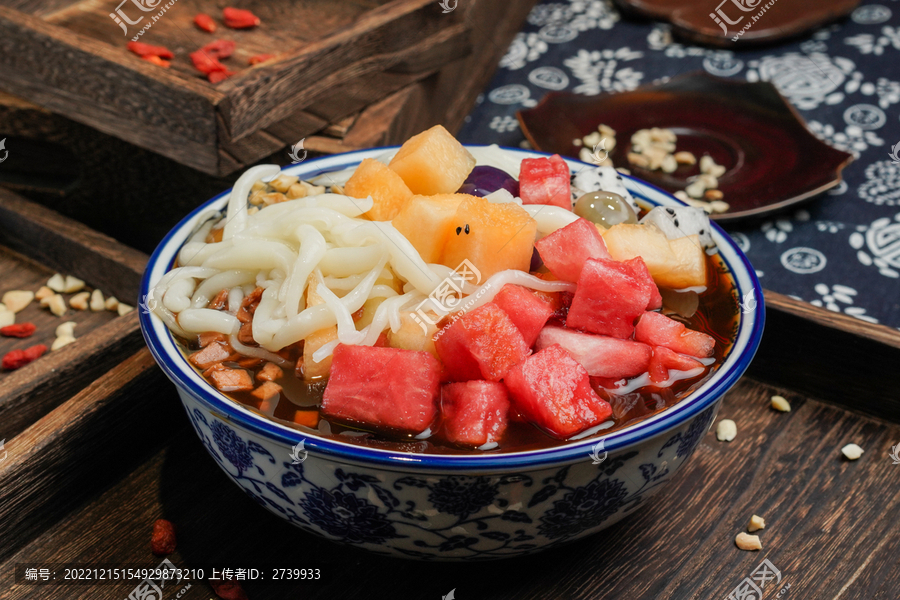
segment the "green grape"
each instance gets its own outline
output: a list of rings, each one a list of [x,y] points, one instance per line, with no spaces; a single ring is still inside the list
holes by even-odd
[[[575,202],[574,213],[579,216],[607,228],[620,223],[634,224],[638,222],[637,215],[629,203],[621,195],[612,192],[598,191],[586,193]]]

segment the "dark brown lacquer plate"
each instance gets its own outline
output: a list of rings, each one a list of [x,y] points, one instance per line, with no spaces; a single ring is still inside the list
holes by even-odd
[[[616,168],[628,168],[634,176],[671,193],[686,188],[691,177],[700,174],[698,165],[682,165],[671,174],[632,166],[627,162],[631,137],[637,130],[655,127],[672,129],[677,135],[677,151],[689,151],[699,158],[706,154],[728,170],[717,181],[730,210],[711,216],[718,221],[730,221],[775,211],[810,198],[840,184],[842,170],[854,157],[822,142],[807,129],[801,117],[769,82],[750,83],[720,78],[700,72],[676,77],[663,84],[646,86],[633,91],[589,96],[560,92],[548,93],[535,108],[516,113],[523,131],[535,149],[577,158],[580,149],[572,142],[596,130],[599,124],[606,124],[616,130],[616,144],[609,156]]]
[[[694,43],[724,47],[770,43],[794,37],[846,16],[859,4],[860,0],[777,0],[769,7],[767,0],[696,0],[690,3],[683,0],[615,0],[616,5],[625,12],[671,22],[675,34]]]

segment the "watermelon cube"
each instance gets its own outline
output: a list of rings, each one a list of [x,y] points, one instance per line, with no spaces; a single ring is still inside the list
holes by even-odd
[[[501,383],[485,381],[468,381],[443,385],[441,399],[442,427],[443,437],[452,444],[476,448],[490,443],[499,442],[507,426],[509,405],[507,388]]]
[[[554,156],[529,159],[523,159],[521,163],[519,180],[520,196],[524,204],[541,204],[558,206],[568,210],[572,210],[572,204],[570,186],[570,171],[566,162],[558,154]]]
[[[584,367],[590,376],[616,380],[637,376],[647,371],[652,353],[652,348],[644,343],[605,336],[583,333],[560,327],[548,326],[541,331],[536,342],[536,349],[541,350],[555,344],[562,346],[578,362]]]
[[[566,323],[568,327],[619,338],[630,338],[634,330],[634,320],[643,313],[650,302],[651,292],[645,281],[635,275],[635,270],[629,263],[603,259],[588,259],[579,278]]]
[[[541,330],[554,312],[554,307],[549,299],[538,295],[528,289],[518,285],[506,284],[495,296],[492,301],[507,313],[522,335],[528,348],[532,346]]]
[[[635,329],[635,340],[654,346],[663,346],[677,353],[700,358],[706,358],[712,356],[714,352],[715,342],[714,338],[706,334],[688,329],[681,323],[659,313],[651,312],[646,312],[641,317]]]
[[[632,268],[634,277],[648,289],[650,297],[648,303],[647,310],[659,310],[662,306],[662,296],[645,263],[639,256],[635,258],[624,262]]]
[[[602,423],[611,417],[612,410],[608,402],[599,397],[591,387],[588,372],[559,345],[552,345],[538,352],[512,368],[507,375],[505,383],[510,392],[513,408],[528,420],[558,439],[567,439],[584,430]]]
[[[494,303],[490,302],[460,317],[454,322],[436,335],[435,344],[439,356],[451,381],[463,381],[477,379],[485,379],[491,381],[499,381],[504,378],[509,369],[530,354],[530,349],[519,330],[506,312]]]
[[[386,430],[417,435],[429,428],[437,416],[437,401],[440,389],[440,364],[430,353],[385,347],[351,346],[340,344],[334,350],[330,376],[323,396],[322,412],[327,418],[354,425],[360,425],[377,430]]]
[[[662,383],[669,379],[671,370],[686,372],[697,369],[701,370],[705,368],[703,364],[691,357],[676,353],[665,347],[660,346],[653,349],[653,355],[650,360],[649,369],[649,376],[651,381],[658,384]],[[697,375],[702,371],[697,371]]]
[[[585,262],[589,258],[611,259],[601,235],[596,226],[585,219],[579,219],[537,241],[535,246],[544,264],[558,279],[573,282],[577,282]]]

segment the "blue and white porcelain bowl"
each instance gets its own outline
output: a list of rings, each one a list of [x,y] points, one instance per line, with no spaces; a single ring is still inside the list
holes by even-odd
[[[237,485],[264,507],[305,531],[382,554],[421,559],[495,559],[532,553],[590,535],[619,521],[662,488],[684,465],[714,421],[721,399],[747,368],[759,344],[765,319],[761,288],[752,266],[730,237],[713,224],[713,238],[735,282],[735,298],[745,298],[751,290],[758,302],[754,309],[739,315],[736,341],[717,371],[696,391],[676,405],[648,419],[604,436],[601,448],[596,437],[549,449],[494,455],[420,455],[363,447],[305,434],[261,417],[221,394],[191,367],[162,321],[145,310],[140,315],[143,334],[157,362],[175,384],[194,429],[213,458]],[[226,207],[227,191],[198,208],[169,233],[151,257],[142,284],[142,294],[146,294],[171,267],[181,246],[212,210]],[[357,165],[362,159],[383,154],[386,149],[373,149],[311,160],[285,168],[283,172],[306,179]],[[677,206],[681,203],[664,192],[632,178],[625,178],[625,185],[640,203]],[[541,154],[508,148],[515,160]],[[587,165],[569,160],[573,173]]]

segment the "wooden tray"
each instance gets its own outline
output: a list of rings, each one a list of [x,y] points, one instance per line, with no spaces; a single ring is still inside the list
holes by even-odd
[[[34,301],[17,315],[17,323],[32,322],[37,326],[36,334],[24,339],[0,337],[0,356],[15,348],[24,348],[40,343],[51,346],[57,325],[67,321],[76,321],[75,335],[77,341],[56,351],[49,352],[38,360],[15,371],[0,371],[0,440],[12,438],[121,360],[122,353],[131,353],[143,344],[136,311],[121,317],[110,311],[94,312],[69,309],[63,317],[57,317]],[[140,278],[146,262],[146,256],[70,220],[0,189],[0,293],[15,289],[35,291],[56,272],[75,276],[102,290],[105,296],[114,295],[129,304],[136,305]]]
[[[302,3],[252,1],[240,3],[261,17],[262,25],[252,30],[236,31],[221,27],[214,35],[200,31],[191,22],[197,12],[207,12],[219,19],[221,7],[206,0],[180,0],[145,32],[139,41],[167,46],[177,54],[168,70],[141,60],[126,49],[125,45],[156,12],[147,12],[139,24],[127,27],[128,35],[108,16],[117,7],[85,0],[0,0],[0,86],[5,90],[109,134],[161,154],[206,173],[224,175],[264,157],[311,134],[436,71],[472,51],[472,39],[486,36],[475,28],[485,10],[492,13],[499,4],[490,0],[471,0],[446,13],[435,0],[343,1],[310,0]],[[236,40],[239,50],[225,62],[238,74],[216,85],[208,83],[193,67],[187,55],[217,37]],[[502,5],[521,18],[512,25],[517,28],[535,0],[518,0]],[[274,53],[278,57],[250,68],[246,62],[250,55]],[[134,21],[141,13],[137,1],[118,5]],[[501,10],[497,21],[502,24],[508,16]],[[143,5],[162,5],[144,0]]]
[[[178,550],[168,558],[181,568],[227,561],[232,567],[267,565],[323,568],[329,584],[280,587],[245,582],[249,598],[321,598],[442,597],[454,589],[460,598],[724,598],[766,558],[781,572],[781,584],[765,591],[765,598],[894,598],[900,579],[896,556],[900,553],[900,469],[886,456],[900,436],[892,374],[900,356],[900,333],[805,305],[777,294],[766,293],[769,324],[753,370],[726,397],[719,416],[737,421],[738,438],[722,444],[709,432],[681,474],[642,510],[600,534],[533,557],[488,563],[417,563],[377,557],[302,533],[257,506],[224,476],[191,430],[172,386],[167,384],[144,349],[8,443],[9,458],[0,467],[0,582],[8,598],[80,598],[120,600],[129,594],[134,584],[58,588],[13,584],[14,565],[31,562],[132,563],[150,568],[161,563],[148,549],[152,521],[163,516],[179,526]],[[753,513],[766,518],[762,552],[741,552],[732,541]],[[214,596],[207,583],[195,581],[179,598],[205,600]],[[852,463],[842,458],[839,448],[852,440],[866,449],[862,459]],[[784,414],[768,409],[770,395],[780,392],[792,402],[792,412]],[[164,599],[174,598],[181,588],[166,589]],[[90,485],[66,486],[82,479]]]

